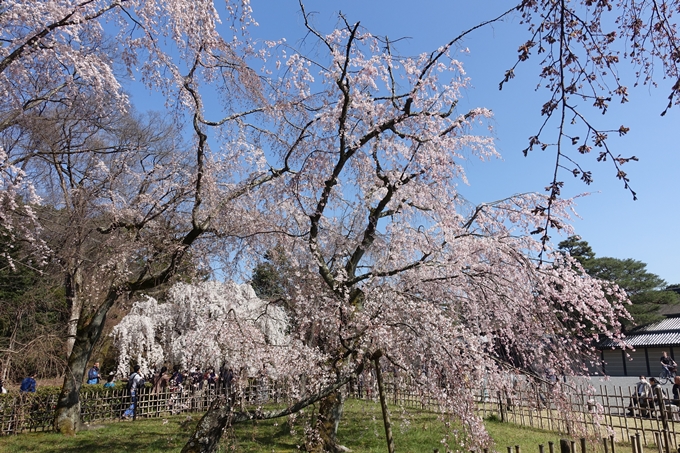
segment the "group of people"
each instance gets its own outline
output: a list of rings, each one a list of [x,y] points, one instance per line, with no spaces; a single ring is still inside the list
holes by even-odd
[[[180,367],[175,367],[171,374],[166,366],[162,366],[159,371],[153,370],[149,373],[152,394],[163,393],[167,390],[171,390],[173,393],[182,391],[185,386],[197,390],[201,390],[206,386],[209,388],[214,389],[221,384],[230,388],[234,375],[232,369],[224,367],[218,375],[213,368],[209,368],[204,372],[193,366],[190,371],[181,371]],[[127,420],[135,418],[139,390],[145,386],[146,382],[145,376],[141,374],[139,365],[135,365],[133,372],[128,378],[127,390],[128,388],[131,398],[131,404],[122,415],[122,419]]]
[[[87,379],[87,384],[94,385],[99,384],[101,379],[100,369],[99,366],[100,366],[99,362],[95,362],[93,366],[88,370]],[[116,386],[114,380],[115,374],[114,372],[110,372],[104,385],[105,388],[112,388]]]
[[[639,375],[639,380],[636,384],[634,394],[629,405],[627,415],[632,416],[636,415],[635,410],[638,409],[641,417],[651,417],[656,407],[660,409],[668,405],[673,405],[680,408],[680,376],[676,376],[677,368],[677,363],[664,351],[661,357],[660,362],[663,370],[662,375],[670,378],[674,376],[674,383],[672,387],[672,392],[673,398],[669,400],[662,400],[661,384],[658,379],[654,377],[650,377],[648,381],[644,375]]]
[[[152,369],[148,375],[148,380],[140,371],[139,365],[136,365],[133,371],[128,378],[128,382],[135,376],[140,376],[145,382],[149,381],[152,385],[152,392],[155,393],[165,391],[168,386],[175,388],[189,387],[195,390],[201,390],[206,386],[213,389],[219,385],[230,387],[234,377],[234,373],[232,369],[225,366],[221,368],[218,374],[214,368],[209,367],[203,373],[199,367],[193,367],[189,370],[182,371],[179,367],[175,367],[172,374],[165,365],[159,370]],[[100,366],[99,362],[95,362],[93,366],[88,370],[87,377],[87,384],[99,384],[101,380]],[[112,371],[108,376],[104,387],[114,387],[114,373]]]

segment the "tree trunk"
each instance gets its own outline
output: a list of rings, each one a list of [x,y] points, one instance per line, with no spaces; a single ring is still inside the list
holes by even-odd
[[[324,453],[328,452],[335,453],[349,451],[346,447],[339,445],[337,438],[337,430],[343,411],[343,397],[341,391],[337,390],[321,401],[317,420],[315,438],[308,441],[308,451],[315,453]]]
[[[94,346],[101,336],[108,311],[118,297],[117,289],[111,289],[103,302],[89,319],[81,317],[72,351],[69,357],[65,373],[63,386],[57,402],[54,424],[55,430],[68,435],[74,435],[80,427],[80,403],[79,394],[86,371],[88,362]]]
[[[213,401],[205,415],[202,417],[187,443],[180,453],[212,453],[216,451],[223,432],[231,424],[232,416],[232,404],[230,396],[222,396]]]
[[[382,411],[387,445],[388,449],[388,453],[394,453],[394,444],[389,411],[387,405],[385,392],[381,369],[379,361],[380,355],[374,356],[374,361],[376,372],[376,377]]]
[[[66,347],[66,357],[70,357],[75,343],[78,330],[79,321],[82,310],[82,300],[79,296],[79,292],[82,280],[80,269],[77,269],[73,272],[67,272],[65,278],[64,287],[65,285],[65,294],[70,310],[67,328]]]
[[[220,397],[211,404],[209,409],[200,421],[181,453],[214,453],[225,429],[234,424],[255,420],[274,419],[296,413],[308,406],[335,394],[354,377],[363,370],[363,363],[354,372],[338,380],[333,384],[318,392],[300,400],[284,409],[272,411],[240,412],[233,412],[234,394]],[[339,446],[337,451],[348,451],[345,447]]]

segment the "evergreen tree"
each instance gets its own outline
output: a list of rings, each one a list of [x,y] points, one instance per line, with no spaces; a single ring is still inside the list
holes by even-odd
[[[569,254],[580,262],[587,274],[593,277],[614,282],[626,291],[632,304],[628,309],[633,318],[633,324],[629,321],[623,323],[627,330],[636,325],[644,325],[660,321],[664,318],[660,311],[663,306],[680,304],[680,294],[674,291],[661,277],[646,270],[646,263],[633,259],[621,259],[609,257],[596,257],[588,242],[583,240],[578,236],[572,236],[558,244],[559,249]]]

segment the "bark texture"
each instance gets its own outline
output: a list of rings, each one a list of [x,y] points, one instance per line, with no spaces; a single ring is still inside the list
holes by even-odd
[[[79,320],[82,309],[82,300],[79,295],[82,284],[82,277],[80,269],[76,269],[75,271],[66,273],[64,286],[66,293],[66,298],[70,308],[68,325],[67,326],[66,353],[66,358],[71,355],[78,331]]]
[[[81,422],[80,417],[80,403],[79,394],[86,371],[89,358],[96,343],[101,335],[108,311],[118,297],[117,291],[111,289],[105,300],[91,316],[87,318],[81,317],[78,327],[75,340],[65,373],[63,386],[57,402],[54,425],[55,430],[64,434],[73,435],[80,429]]]
[[[213,401],[206,414],[202,417],[193,433],[180,453],[212,453],[216,451],[223,432],[232,422],[232,406],[230,398],[221,397]]]
[[[337,390],[321,401],[318,416],[314,438],[308,440],[308,451],[315,453],[325,453],[327,452],[336,453],[348,451],[346,447],[342,446],[338,443],[337,434],[338,427],[343,411],[343,406],[344,400],[341,391]]]

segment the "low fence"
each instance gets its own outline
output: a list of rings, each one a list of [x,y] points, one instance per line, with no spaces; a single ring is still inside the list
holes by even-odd
[[[535,387],[514,389],[512,393],[483,394],[479,403],[480,414],[484,417],[494,416],[501,420],[522,426],[552,431],[570,436],[581,435],[596,439],[611,438],[616,441],[638,443],[645,446],[656,445],[667,445],[670,450],[678,451],[678,438],[680,434],[680,408],[674,404],[667,389],[659,389],[658,394],[650,398],[634,398],[634,387],[613,387],[601,386],[595,389],[564,384],[554,384],[562,387],[558,389],[550,385]]]
[[[633,403],[633,388],[617,387],[614,391],[604,386],[594,390],[576,386],[566,386],[559,391],[553,386],[518,386],[510,392],[492,394],[482,389],[479,394],[478,409],[482,417],[494,416],[500,420],[523,426],[552,431],[570,436],[586,436],[597,439],[613,437],[616,441],[628,441],[636,435],[642,445],[659,445],[659,437],[677,451],[680,428],[680,408],[671,404],[654,404],[654,400]],[[222,386],[182,387],[168,388],[164,393],[154,393],[148,387],[138,392],[137,417],[164,417],[172,414],[204,412],[216,397],[234,390],[239,397],[235,403],[242,408],[269,403],[286,403],[292,401],[293,390],[286,383],[253,379],[240,388],[228,389]],[[57,394],[0,395],[0,436],[30,431],[52,431]],[[85,424],[119,419],[132,402],[125,388],[104,389],[99,386],[85,386],[81,394],[81,419]],[[426,409],[436,408],[436,402],[402,384],[386,383],[386,390],[391,403],[407,408]],[[377,399],[374,385],[355,381],[347,390],[352,398]],[[660,396],[665,403],[671,402],[664,390]],[[633,416],[626,416],[630,410]]]
[[[58,396],[56,392],[50,394],[40,393],[8,394],[0,395],[0,436],[25,432],[48,431],[52,430]],[[138,393],[136,412],[136,417],[160,417],[185,413],[198,413],[206,411],[213,400],[219,396],[229,394],[232,390],[222,386],[205,385],[200,387],[196,386],[167,388],[163,393],[154,393],[150,387],[141,388]],[[90,386],[95,389],[81,391],[81,421],[86,424],[106,421],[119,420],[132,403],[130,393],[124,388],[105,389],[99,386]],[[253,379],[248,385],[238,391],[236,405],[241,407],[256,406],[267,402],[276,403],[289,400],[286,384],[263,383]]]

